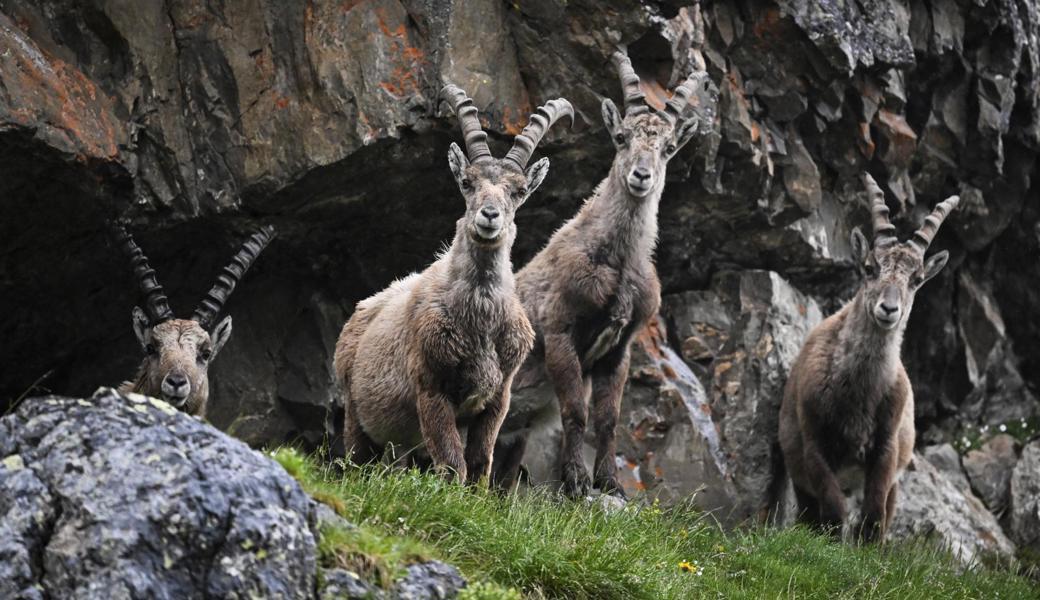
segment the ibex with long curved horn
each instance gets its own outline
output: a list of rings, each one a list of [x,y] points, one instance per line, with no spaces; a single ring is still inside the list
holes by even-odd
[[[552,124],[565,115],[573,120],[573,109],[565,99],[552,100],[538,109],[504,158],[493,158],[472,102],[462,89],[448,84],[440,97],[451,105],[462,127],[467,153],[451,143],[448,163],[466,203],[466,213],[458,220],[452,245],[429,267],[398,282],[360,303],[340,334],[333,365],[345,402],[345,444],[353,460],[363,463],[377,457],[388,442],[410,447],[423,445],[437,468],[466,481],[476,481],[489,474],[494,441],[509,405],[511,379],[533,344],[533,331],[515,294],[510,252],[516,233],[514,213],[542,182],[549,168],[545,157],[524,171],[533,151]],[[465,448],[457,426],[468,426]]]
[[[161,398],[184,412],[204,417],[209,397],[208,366],[230,337],[232,326],[231,316],[214,323],[224,304],[241,278],[274,236],[274,227],[265,226],[251,236],[218,277],[216,283],[209,291],[189,319],[177,319],[170,308],[164,291],[143,252],[123,226],[116,228],[117,243],[130,259],[135,276],[145,297],[144,308],[136,307],[132,311],[133,329],[145,355],[135,378],[120,385],[120,392],[134,392]]]
[[[512,487],[516,482],[530,426],[545,415],[544,399],[536,394],[517,394],[520,389],[530,387],[546,377],[551,381],[561,409],[563,432],[560,463],[564,492],[570,496],[587,495],[593,482],[583,462],[582,449],[589,412],[589,395],[596,438],[595,483],[603,492],[623,493],[615,478],[615,430],[622,394],[628,375],[630,339],[657,313],[660,302],[660,287],[652,257],[657,238],[657,213],[669,160],[695,135],[699,126],[713,122],[712,105],[698,116],[683,117],[684,109],[697,86],[710,86],[706,73],[695,73],[677,88],[663,111],[654,111],[647,104],[628,56],[618,51],[612,58],[623,85],[625,112],[623,117],[610,99],[602,101],[602,117],[617,150],[610,172],[574,218],[563,225],[538,255],[517,274],[517,291],[537,334],[537,343],[514,384],[514,403],[496,450],[495,477],[500,486]]]
[[[940,202],[908,242],[899,243],[881,189],[868,174],[863,178],[870,198],[874,235],[874,250],[857,227],[852,234],[853,253],[863,279],[859,292],[840,311],[823,321],[808,336],[789,375],[780,412],[779,439],[787,470],[793,482],[802,521],[827,528],[840,528],[848,517],[844,492],[856,479],[845,479],[846,475],[863,475],[863,519],[858,533],[867,540],[883,539],[895,512],[898,477],[911,460],[915,437],[913,391],[899,355],[903,334],[916,292],[946,265],[949,254],[944,250],[925,259],[925,254],[942,222],[959,203],[956,195]]]

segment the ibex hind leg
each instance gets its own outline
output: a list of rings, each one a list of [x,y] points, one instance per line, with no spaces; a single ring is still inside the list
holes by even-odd
[[[381,454],[381,448],[364,432],[357,414],[356,408],[349,398],[345,398],[344,444],[348,461],[354,464],[360,465],[369,463],[379,458]]]
[[[793,486],[797,502],[797,509],[796,520],[800,523],[806,525],[815,530],[820,531],[824,530],[824,524],[821,518],[821,510],[819,502],[814,496],[802,490],[797,485]]]
[[[519,484],[522,462],[527,443],[527,432],[507,436],[500,436],[495,445],[492,472],[492,482],[495,488],[503,492],[510,492],[515,490]]]

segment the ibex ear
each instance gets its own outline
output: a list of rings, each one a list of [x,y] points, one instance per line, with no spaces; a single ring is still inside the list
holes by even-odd
[[[859,227],[853,229],[851,236],[851,243],[853,255],[853,259],[856,263],[857,267],[861,269],[867,260],[870,249],[869,243],[862,232]]]
[[[549,168],[549,162],[548,158],[543,157],[528,168],[525,173],[526,181],[527,193],[518,205],[523,203],[541,184],[547,175]]]
[[[949,252],[944,250],[933,255],[925,261],[922,284],[937,275],[947,264],[949,257]]]
[[[232,321],[231,316],[227,316],[218,323],[211,333],[211,338],[212,350],[211,359],[216,356],[230,337],[232,330]]]
[[[692,138],[697,131],[697,127],[698,121],[696,117],[691,117],[681,122],[676,130],[674,146],[676,152],[685,146]]]
[[[608,98],[603,100],[601,107],[603,120],[606,127],[612,138],[620,129],[623,120],[615,104]]]
[[[142,308],[135,306],[132,312],[132,319],[133,329],[138,341],[143,349],[151,342],[151,321]]]
[[[470,164],[465,154],[459,146],[454,141],[449,145],[448,159],[450,168],[460,188],[462,187],[462,182],[465,176],[465,170]]]

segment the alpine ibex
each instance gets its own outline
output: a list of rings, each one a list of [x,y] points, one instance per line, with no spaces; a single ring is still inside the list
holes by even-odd
[[[161,398],[175,407],[190,414],[205,416],[209,393],[208,366],[230,337],[232,324],[230,315],[214,325],[214,321],[239,280],[274,236],[274,227],[265,226],[251,236],[218,277],[216,283],[202,300],[190,319],[176,319],[170,308],[166,295],[145,255],[124,227],[116,227],[117,242],[130,259],[135,276],[145,297],[144,308],[135,307],[132,312],[133,329],[145,355],[135,378],[122,384],[118,390],[124,393],[133,392]]]
[[[895,512],[898,478],[911,459],[915,440],[913,391],[900,357],[902,337],[916,292],[946,265],[949,255],[945,250],[925,259],[925,253],[943,221],[960,201],[955,195],[939,203],[908,242],[899,242],[890,220],[882,191],[868,174],[863,178],[871,203],[874,237],[873,251],[858,227],[852,233],[853,256],[864,280],[856,296],[841,309],[810,332],[789,374],[780,411],[779,439],[787,471],[793,482],[802,521],[825,528],[840,529],[848,516],[843,488],[849,487],[858,475],[863,475],[863,520],[858,532],[866,541],[883,539]]]
[[[696,73],[677,88],[663,111],[650,110],[628,57],[620,51],[611,56],[623,85],[625,112],[623,117],[610,99],[602,101],[602,115],[617,152],[609,173],[575,216],[554,233],[544,249],[517,273],[517,291],[537,334],[535,348],[519,372],[513,393],[548,376],[559,402],[563,427],[560,461],[564,493],[571,497],[587,495],[593,485],[581,455],[591,397],[593,426],[596,434],[595,483],[602,491],[624,495],[615,477],[615,427],[629,366],[629,341],[659,311],[660,286],[652,258],[657,239],[657,213],[669,160],[695,135],[701,119],[681,116],[696,86],[710,84],[705,73]],[[495,479],[499,486],[509,488],[516,484],[530,426],[545,409],[540,406],[524,406],[541,400],[525,395],[511,410],[496,451]]]
[[[510,252],[516,233],[515,210],[539,187],[548,172],[548,159],[543,158],[524,171],[533,151],[552,124],[565,115],[573,119],[573,109],[565,99],[552,100],[538,109],[504,158],[493,158],[473,104],[463,90],[450,84],[441,91],[441,98],[449,103],[460,121],[467,152],[451,143],[448,163],[467,206],[465,214],[458,220],[452,245],[427,269],[397,281],[383,291],[361,302],[339,335],[333,366],[346,403],[345,444],[356,463],[376,459],[388,442],[413,447],[423,444],[437,469],[462,480],[477,481],[489,475],[494,441],[508,408],[511,379],[533,344],[534,332],[515,294]],[[457,425],[468,427],[465,449]]]

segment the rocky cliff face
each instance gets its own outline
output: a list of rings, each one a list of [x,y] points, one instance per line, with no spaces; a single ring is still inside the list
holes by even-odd
[[[547,182],[519,214],[515,264],[523,264],[607,172],[613,149],[599,121],[599,102],[620,92],[607,58],[616,43],[626,44],[649,97],[657,99],[691,68],[705,68],[721,92],[714,136],[676,157],[662,204],[658,266],[664,285],[663,328],[647,333],[646,360],[635,366],[620,445],[635,486],[680,493],[721,476],[743,498],[738,515],[759,512],[776,455],[769,439],[785,371],[806,329],[849,297],[857,283],[848,260],[850,228],[868,223],[858,176],[868,170],[882,183],[899,228],[910,231],[937,200],[958,192],[963,200],[935,243],[954,255],[947,270],[921,290],[903,351],[915,387],[921,443],[948,441],[964,422],[982,425],[1037,417],[1040,370],[1040,194],[1034,179],[1040,147],[1040,12],[1027,0],[860,0],[853,2],[538,0],[510,3],[493,0],[232,1],[0,0],[0,315],[0,398],[8,402],[33,386],[80,394],[129,377],[138,359],[128,313],[138,299],[127,266],[104,232],[108,219],[127,217],[181,314],[190,311],[246,231],[259,223],[274,223],[281,233],[226,306],[235,319],[235,334],[213,366],[212,422],[252,444],[298,438],[315,445],[332,434],[336,416],[329,367],[333,342],[356,301],[430,260],[462,209],[444,161],[447,145],[460,136],[434,97],[445,80],[464,86],[479,105],[497,151],[505,147],[537,103],[557,95],[571,99],[579,115],[572,131],[554,133],[539,150],[553,161]]]

